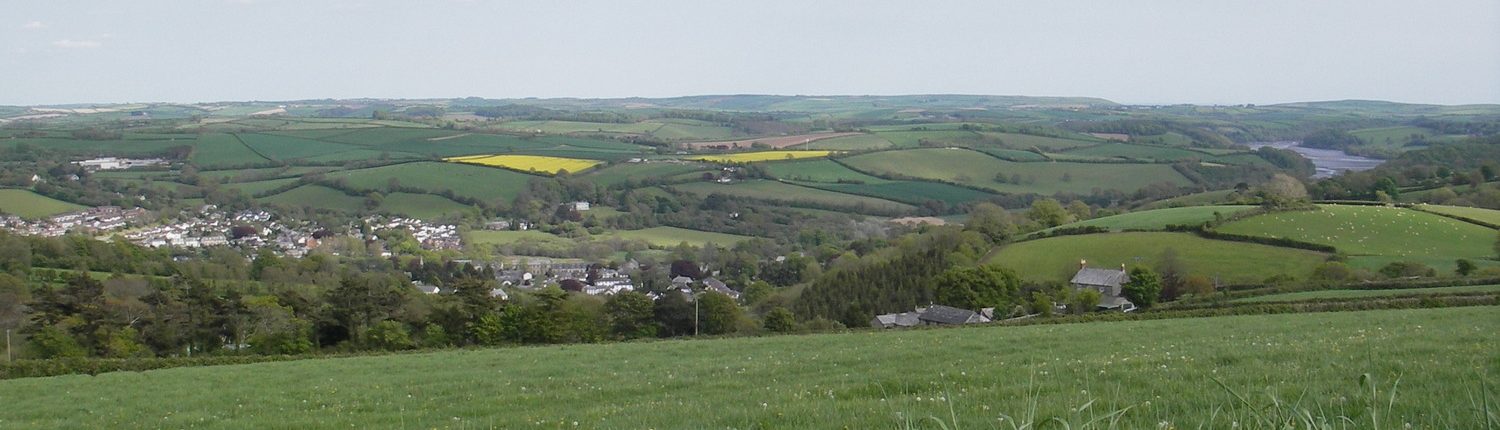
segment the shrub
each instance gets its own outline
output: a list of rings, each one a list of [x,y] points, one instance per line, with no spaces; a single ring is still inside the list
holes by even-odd
[[[1379,273],[1389,278],[1428,277],[1436,277],[1436,271],[1422,263],[1398,261],[1390,263],[1380,269]]]

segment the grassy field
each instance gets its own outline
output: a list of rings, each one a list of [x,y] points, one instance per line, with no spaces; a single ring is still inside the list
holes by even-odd
[[[776,150],[774,151],[764,151],[698,156],[693,157],[689,159],[720,163],[744,163],[785,160],[792,160],[808,158],[816,158],[827,157],[835,151],[817,150],[808,150],[804,151],[792,150]]]
[[[1223,283],[1250,283],[1262,281],[1279,273],[1302,279],[1327,258],[1325,254],[1309,251],[1256,244],[1205,239],[1188,233],[1148,232],[1115,233],[1063,236],[1016,243],[1003,247],[989,257],[988,261],[1017,270],[1025,280],[1067,282],[1077,270],[1080,260],[1087,260],[1093,267],[1114,268],[1121,264],[1155,266],[1166,248],[1175,250],[1187,273],[1219,278]]]
[[[1197,193],[1156,201],[1146,205],[1145,208],[1150,209],[1173,207],[1196,206],[1218,204],[1231,201],[1237,191],[1232,189],[1227,190],[1220,190]]]
[[[1350,134],[1362,141],[1367,145],[1395,150],[1401,150],[1405,143],[1409,142],[1413,134],[1424,140],[1442,140],[1447,139],[1451,137],[1439,135],[1433,130],[1414,126],[1396,126],[1394,127],[1368,128],[1350,131]]]
[[[572,240],[537,230],[519,230],[515,231],[505,230],[477,230],[466,233],[465,239],[469,244],[478,245],[504,245],[527,241],[545,242],[562,244],[571,243]]]
[[[0,189],[0,212],[6,213],[30,219],[42,218],[61,213],[85,209],[84,206],[55,199],[37,194],[29,190],[19,189]]]
[[[239,189],[245,194],[251,196],[273,190],[283,186],[286,186],[299,180],[298,178],[284,178],[280,179],[273,179],[269,180],[227,184],[220,187],[227,188]]]
[[[1112,158],[1175,161],[1179,160],[1196,159],[1204,160],[1216,158],[1212,155],[1173,147],[1140,145],[1120,143],[1099,145],[1067,151],[1066,154]]]
[[[291,207],[306,207],[310,208],[344,212],[351,212],[364,210],[365,198],[347,195],[341,191],[317,185],[305,185],[280,193],[259,199],[263,203]]]
[[[955,145],[966,146],[976,144],[982,140],[981,136],[975,132],[964,130],[932,130],[930,131],[900,131],[878,132],[874,134],[896,147],[905,148],[913,148],[921,146],[924,142],[930,145]]]
[[[693,246],[703,246],[710,243],[725,246],[731,246],[741,241],[750,239],[750,237],[721,233],[695,230],[666,226],[660,226],[638,230],[623,230],[611,232],[609,236],[630,240],[642,240],[657,248],[666,248],[673,247],[685,242]]]
[[[955,204],[987,199],[996,195],[967,188],[941,183],[914,181],[882,181],[856,184],[854,183],[805,183],[805,185],[828,190],[873,197],[911,204],[921,204],[930,200],[936,200],[951,204]]]
[[[886,211],[897,211],[912,210],[912,206],[891,201],[830,191],[766,180],[758,180],[723,184],[700,182],[683,184],[672,186],[677,190],[705,196],[714,193],[737,197],[789,203],[793,205],[801,203],[852,208],[863,207]]]
[[[1253,206],[1229,206],[1202,206],[1169,208],[1128,213],[1076,222],[1057,227],[1049,230],[1078,227],[1093,226],[1107,228],[1115,231],[1126,230],[1161,230],[1170,225],[1198,225],[1215,219],[1215,213],[1221,214],[1225,217],[1243,211],[1253,209]]]
[[[377,210],[383,212],[423,219],[433,219],[473,212],[478,212],[477,208],[459,203],[441,196],[428,194],[399,193],[386,194]]]
[[[390,182],[394,178],[402,187],[412,187],[432,192],[451,189],[456,196],[473,198],[487,202],[513,200],[533,177],[528,175],[503,169],[452,163],[428,162],[415,162],[365,169],[340,171],[327,174],[329,179],[344,179],[354,188],[388,191]]]
[[[1175,185],[1187,185],[1191,182],[1167,164],[1111,164],[1010,162],[966,149],[927,148],[909,150],[885,151],[842,158],[842,162],[864,172],[954,182],[1001,192],[1051,194],[1062,192],[1089,194],[1094,189],[1113,189],[1130,192],[1161,181]],[[1008,178],[1004,183],[995,180],[1001,176]],[[1022,182],[1016,184],[1012,176],[1018,177]]]
[[[1432,205],[1423,205],[1419,207],[1426,211],[1470,219],[1495,225],[1500,225],[1500,210],[1458,206]]]
[[[662,123],[649,122],[627,123],[604,123],[565,121],[514,121],[501,124],[502,128],[526,132],[539,132],[551,134],[587,133],[620,133],[647,134],[661,127]]]
[[[997,139],[1004,145],[1017,149],[1030,149],[1034,147],[1047,151],[1057,151],[1097,144],[1103,141],[1087,141],[1028,135],[1026,134],[985,132],[984,136]]]
[[[623,183],[629,180],[638,180],[666,177],[705,170],[710,166],[698,163],[679,163],[651,162],[649,163],[620,163],[588,172],[585,178],[596,183],[606,185],[614,185]]]
[[[454,157],[445,159],[445,161],[498,167],[525,172],[537,172],[549,174],[560,174],[566,172],[580,172],[601,164],[601,161],[593,160],[558,157],[527,155],[482,155],[478,156]]]
[[[1500,354],[1491,339],[1500,326],[1500,307],[1472,307],[1161,320],[1150,321],[833,334],[455,351],[0,381],[0,426],[11,428],[754,428],[1083,428],[1086,421],[1118,412],[1118,428],[1275,428],[1271,420],[1305,414],[1332,424],[1347,416],[1356,428],[1484,428],[1484,408],[1494,411]],[[1374,385],[1360,386],[1364,373]]]
[[[845,182],[884,183],[889,181],[852,170],[831,160],[820,159],[802,160],[768,164],[764,168],[778,179],[812,182],[824,182],[828,183]]]
[[[1455,258],[1486,258],[1494,255],[1493,246],[1497,232],[1493,229],[1440,216],[1402,208],[1365,206],[1321,205],[1318,210],[1285,212],[1256,216],[1224,225],[1217,229],[1223,232],[1268,237],[1282,237],[1332,246],[1347,254],[1409,258],[1420,261],[1443,260],[1450,262]]]
[[[356,146],[305,139],[295,137],[253,133],[236,135],[244,144],[257,153],[276,160],[294,160],[348,151],[359,148]]]
[[[338,190],[316,185],[306,185],[259,199],[263,203],[293,207],[304,207],[350,213],[380,212],[425,219],[430,219],[476,211],[473,207],[461,204],[440,196],[427,194],[395,193],[384,195],[379,205],[372,210],[366,208],[366,198],[355,196],[350,196]]]
[[[1420,294],[1488,293],[1500,292],[1500,285],[1476,285],[1474,286],[1436,287],[1426,288],[1392,289],[1364,290],[1329,290],[1307,291],[1267,295],[1233,300],[1233,302],[1249,303],[1291,301],[1318,299],[1348,299],[1397,296]]]
[[[835,150],[839,151],[852,150],[880,149],[890,147],[894,144],[876,134],[860,134],[862,135],[848,136],[815,141],[805,144],[799,145],[795,145],[789,148],[815,150]]]
[[[233,135],[221,133],[212,133],[202,135],[197,142],[191,156],[191,161],[201,167],[224,166],[232,166],[266,162],[271,161],[254,152]]]

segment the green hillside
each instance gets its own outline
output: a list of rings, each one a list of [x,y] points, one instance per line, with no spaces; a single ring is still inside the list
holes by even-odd
[[[1267,416],[1307,416],[1321,422],[1375,423],[1381,428],[1482,428],[1487,422],[1480,404],[1495,409],[1494,392],[1484,401],[1478,390],[1494,390],[1500,370],[1500,352],[1490,339],[1500,327],[1500,307],[1372,311],[939,330],[926,330],[474,350],[82,375],[0,381],[0,423],[9,428],[535,428],[1003,428],[1059,421],[1071,427],[1118,412],[1118,428],[1254,428]],[[1359,384],[1367,373],[1373,386]]]
[[[841,159],[843,163],[867,173],[953,182],[1000,192],[1051,194],[1062,192],[1088,194],[1095,189],[1113,189],[1123,191],[1133,191],[1155,183],[1167,183],[1175,185],[1187,185],[1192,182],[1168,165],[1160,164],[1027,163],[1006,161],[971,150],[954,148],[928,148],[910,150],[888,151],[853,156]]]
[[[1341,252],[1356,256],[1376,256],[1389,258],[1373,259],[1365,266],[1377,266],[1394,259],[1418,261],[1435,267],[1447,267],[1456,258],[1486,259],[1494,255],[1493,245],[1497,234],[1494,229],[1441,216],[1408,209],[1376,206],[1320,205],[1317,210],[1280,212],[1252,217],[1221,226],[1217,230],[1227,233],[1290,239],[1333,246]],[[1353,259],[1358,264],[1362,259]]]
[[[1107,228],[1114,231],[1131,230],[1161,230],[1171,225],[1199,225],[1216,219],[1216,213],[1225,217],[1244,211],[1254,209],[1254,206],[1240,206],[1221,205],[1217,206],[1199,206],[1170,208],[1128,213],[1086,220],[1063,225],[1046,231],[1082,227],[1096,227]]]
[[[1080,260],[1087,260],[1090,265],[1098,267],[1117,267],[1121,264],[1155,266],[1166,249],[1175,250],[1187,273],[1219,278],[1223,283],[1258,283],[1269,277],[1282,274],[1303,279],[1328,256],[1317,252],[1247,243],[1205,239],[1188,233],[1148,232],[1117,233],[1064,236],[1021,242],[1007,245],[991,255],[988,261],[1017,270],[1027,280],[1065,282],[1077,271]]]
[[[84,209],[84,206],[58,200],[37,194],[29,190],[17,189],[0,189],[0,213],[7,213],[30,219],[42,218],[61,213]]]

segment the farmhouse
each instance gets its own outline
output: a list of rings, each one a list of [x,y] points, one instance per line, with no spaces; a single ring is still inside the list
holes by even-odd
[[[1100,293],[1101,299],[1098,307],[1102,309],[1129,312],[1136,309],[1135,304],[1122,296],[1122,285],[1130,280],[1123,263],[1118,270],[1112,269],[1089,268],[1086,261],[1080,261],[1080,268],[1069,282],[1076,290],[1093,289]]]

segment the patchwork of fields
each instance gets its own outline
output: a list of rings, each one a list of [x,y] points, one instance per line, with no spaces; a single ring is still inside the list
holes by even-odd
[[[886,151],[840,158],[842,163],[864,172],[886,176],[933,180],[956,183],[1008,193],[1034,193],[1049,195],[1061,192],[1087,194],[1096,189],[1113,189],[1128,192],[1143,188],[1154,183],[1164,183],[1176,186],[1190,185],[1191,181],[1169,165],[1161,164],[1102,164],[1057,162],[1050,163],[1015,162],[1003,160],[972,150],[956,148],[929,148],[908,150]]]

